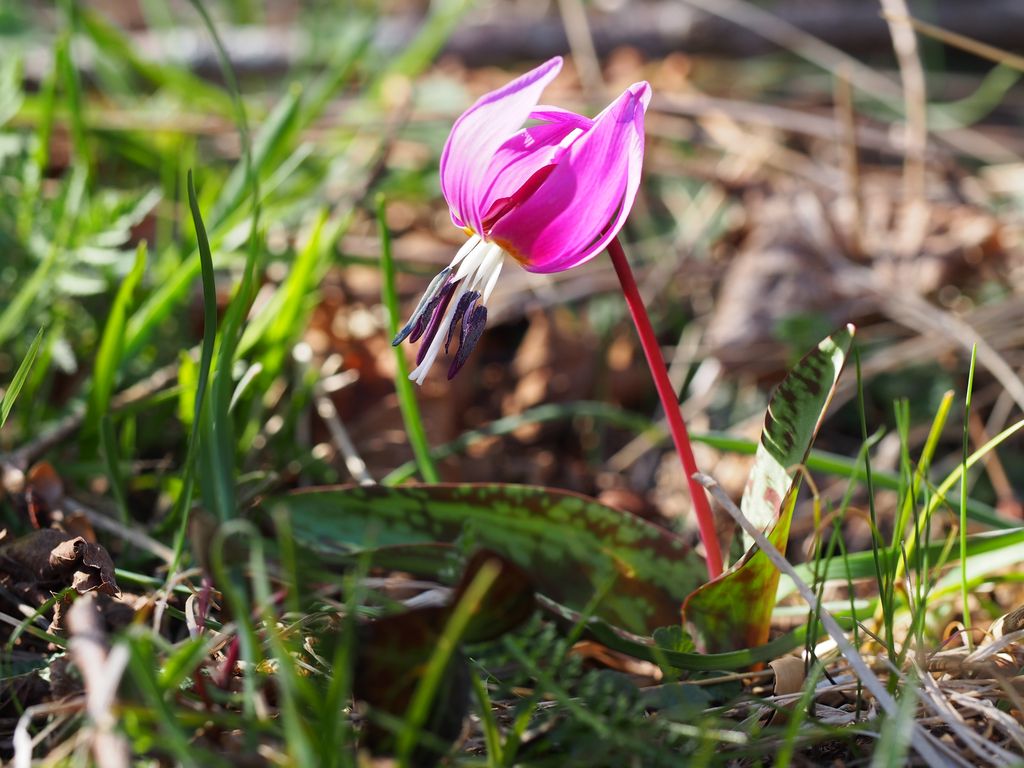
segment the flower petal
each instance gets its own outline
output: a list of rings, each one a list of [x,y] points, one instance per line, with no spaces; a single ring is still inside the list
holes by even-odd
[[[558,74],[562,65],[562,57],[555,57],[500,89],[484,95],[455,122],[441,155],[440,170],[442,192],[450,207],[453,221],[460,226],[467,226],[480,234],[482,214],[481,204],[489,182],[487,174],[491,159],[502,145],[520,129],[537,103],[542,91]]]
[[[531,194],[547,175],[544,171],[552,167],[566,150],[562,144],[576,129],[571,123],[547,123],[523,130],[504,143],[495,155],[488,168],[486,176],[489,181],[489,185],[480,201],[481,221],[484,235],[496,219],[503,215],[525,195]]]
[[[490,164],[486,175],[491,181],[480,208],[483,214],[481,223],[486,233],[495,220],[534,192],[545,179],[555,164],[578,134],[590,128],[593,123],[591,119],[561,108],[549,106],[539,106],[528,116],[533,120],[542,120],[542,124],[524,129],[513,136],[499,148]]]
[[[536,120],[548,123],[567,123],[579,128],[586,129],[590,128],[593,124],[595,120],[563,108],[555,106],[545,105],[538,105],[530,114],[529,119]]]
[[[550,174],[533,194],[495,223],[490,234],[491,238],[521,261],[527,270],[537,272],[556,272],[581,264],[601,252],[622,227],[635,199],[641,175],[644,144],[644,114],[650,99],[650,87],[643,81],[632,86],[595,119],[591,128],[575,140]]]

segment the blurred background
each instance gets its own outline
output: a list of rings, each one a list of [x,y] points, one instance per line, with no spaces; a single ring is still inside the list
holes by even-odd
[[[453,120],[480,95],[556,53],[569,59],[544,101],[592,115],[630,83],[646,78],[654,88],[643,188],[623,235],[693,432],[757,436],[771,386],[818,340],[849,321],[858,325],[865,410],[880,469],[896,469],[901,449],[893,401],[903,398],[910,446],[920,444],[946,390],[964,391],[971,347],[979,345],[971,437],[978,445],[1024,410],[1022,258],[1024,5],[1014,0],[777,0],[560,0],[397,2],[205,2],[223,47],[219,51],[195,4],[178,0],[24,3],[5,0],[0,15],[0,378],[10,376],[39,327],[47,327],[44,360],[29,382],[24,416],[4,437],[12,445],[82,400],[102,322],[142,240],[150,252],[126,336],[122,387],[177,367],[183,351],[201,339],[202,312],[183,175],[194,168],[226,303],[240,274],[249,224],[235,99],[223,64],[235,74],[251,133],[266,238],[254,319],[289,285],[299,296],[278,333],[251,340],[258,394],[239,420],[258,488],[349,481],[351,472],[330,435],[339,423],[377,480],[411,460],[393,386],[395,370],[381,294],[375,194],[385,194],[404,313],[463,241],[439,192],[437,160]],[[490,303],[489,327],[462,374],[449,384],[440,365],[419,392],[429,442],[452,449],[440,466],[446,480],[536,483],[577,490],[685,530],[683,477],[657,429],[657,402],[609,260],[599,259],[554,277],[507,268]],[[130,485],[159,519],[165,468],[175,462],[189,410],[171,396],[139,412],[125,448],[137,464]],[[973,477],[977,495],[1007,516],[1019,518],[1020,448],[1012,445]],[[818,447],[853,457],[863,442],[852,371],[845,378]],[[738,497],[749,460],[702,447],[697,461]],[[64,471],[102,493],[95,465],[83,460]],[[959,462],[959,426],[945,436],[951,462]],[[851,517],[850,538],[864,544],[868,529]],[[811,525],[807,515],[798,519],[793,553]],[[820,493],[837,499],[847,484],[833,480]]]

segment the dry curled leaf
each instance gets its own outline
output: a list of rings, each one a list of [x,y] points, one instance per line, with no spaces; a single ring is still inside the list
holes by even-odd
[[[63,482],[53,466],[48,462],[43,461],[34,465],[29,469],[27,477],[27,490],[36,496],[50,508],[56,507],[64,495],[64,489]]]
[[[1024,605],[1022,605],[995,620],[988,631],[993,640],[998,640],[1005,635],[1024,629]]]
[[[54,529],[42,529],[19,538],[0,548],[0,571],[6,571],[14,579],[20,582],[34,581],[39,585],[56,587],[71,586],[80,594],[96,591],[113,596],[121,595],[114,574],[114,565],[109,555],[102,546]]]
[[[769,662],[769,666],[775,674],[774,692],[776,696],[796,693],[802,690],[805,677],[805,662],[797,656],[787,655]]]
[[[32,466],[27,473],[25,489],[24,493],[27,513],[32,526],[36,528],[45,528],[51,518],[51,513],[59,507],[64,494],[64,487],[63,482],[54,467],[48,462],[42,461]]]

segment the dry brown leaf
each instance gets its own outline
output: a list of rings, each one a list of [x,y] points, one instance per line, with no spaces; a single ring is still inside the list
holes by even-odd
[[[25,489],[25,498],[29,520],[34,528],[46,528],[50,521],[49,513],[58,508],[61,500],[64,495],[64,487],[63,482],[54,468],[49,462],[42,461],[32,466],[27,473]]]
[[[788,655],[769,662],[769,666],[775,674],[774,695],[778,696],[796,693],[802,690],[805,679],[805,665],[803,660],[796,656]]]
[[[1010,633],[1015,632],[1024,628],[1024,604],[996,619],[991,626],[989,630],[989,634],[992,640],[997,640]]]
[[[102,546],[90,543],[81,537],[74,537],[67,533],[53,529],[42,529],[19,538],[0,548],[0,571],[5,571],[17,582],[35,581],[39,586],[72,586],[81,594],[95,590],[111,596],[121,595],[114,574],[114,565],[109,555]]]
[[[576,642],[571,651],[573,656],[581,657],[599,668],[607,668],[630,675],[645,684],[652,682],[660,682],[663,677],[663,672],[659,666],[648,661],[641,660],[609,648],[599,643],[587,640]]]
[[[63,482],[54,468],[49,462],[42,461],[34,465],[29,469],[27,477],[28,483],[28,489],[50,508],[56,506],[64,495],[64,487]]]

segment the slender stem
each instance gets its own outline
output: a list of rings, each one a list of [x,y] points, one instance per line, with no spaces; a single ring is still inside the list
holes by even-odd
[[[678,400],[672,385],[651,323],[626,256],[616,237],[609,245],[608,249],[634,323],[660,399],[667,418],[671,434],[685,473],[700,534],[706,553],[706,559],[709,576],[712,580],[720,575],[723,569],[720,546],[706,491],[693,476],[698,472],[686,427],[680,412]]]
[[[977,358],[977,344],[972,348],[964,411],[963,449],[961,469],[960,528],[961,592],[963,611],[964,638],[963,643],[969,649],[974,648],[973,637],[971,631],[971,619],[968,583],[967,554],[967,500],[969,491],[967,466],[970,443],[970,422],[974,381]]]

